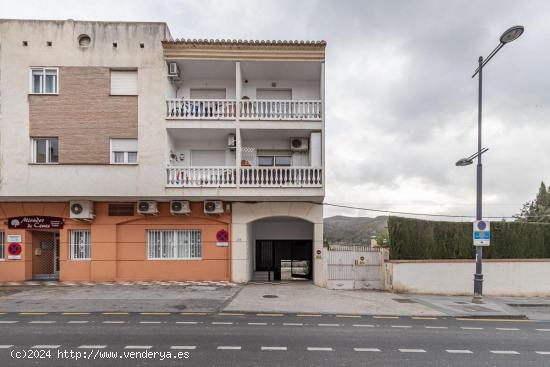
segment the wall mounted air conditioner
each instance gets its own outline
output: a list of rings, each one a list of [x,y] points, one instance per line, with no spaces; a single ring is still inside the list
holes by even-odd
[[[228,140],[227,144],[229,149],[231,150],[235,150],[236,148],[236,135],[234,134],[229,134],[228,136]]]
[[[91,220],[95,218],[93,207],[93,202],[89,200],[80,200],[76,201],[70,201],[70,219],[76,219]]]
[[[293,151],[306,151],[309,149],[308,138],[304,138],[298,137],[300,138],[291,138],[290,141],[290,150]]]
[[[168,65],[168,76],[172,79],[179,80],[180,76],[180,71],[176,62],[169,62]]]
[[[138,214],[145,215],[156,215],[159,213],[158,208],[157,202],[155,201],[138,201],[138,205],[137,210]]]
[[[205,201],[204,204],[204,213],[207,214],[223,214],[224,211],[223,206],[223,202],[221,201]]]
[[[172,215],[187,215],[191,213],[191,210],[189,201],[175,200],[177,201],[171,201],[170,204],[170,211]]]

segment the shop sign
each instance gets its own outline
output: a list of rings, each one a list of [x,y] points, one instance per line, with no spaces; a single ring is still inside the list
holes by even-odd
[[[13,217],[8,219],[8,228],[11,229],[41,230],[46,229],[59,229],[63,228],[64,223],[63,219],[58,217],[40,216],[21,216],[19,217]]]
[[[220,230],[216,233],[216,235],[217,243],[215,244],[219,247],[228,247],[229,243],[229,233],[224,229]]]

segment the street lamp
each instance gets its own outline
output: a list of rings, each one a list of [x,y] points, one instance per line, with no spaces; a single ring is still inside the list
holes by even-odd
[[[456,166],[466,166],[472,164],[474,159],[477,158],[476,215],[476,220],[482,220],[482,154],[486,152],[489,148],[482,148],[482,72],[483,68],[490,60],[504,45],[513,41],[520,37],[524,31],[524,26],[514,26],[505,31],[501,36],[499,45],[490,53],[488,57],[484,60],[481,55],[478,59],[478,67],[472,76],[472,78],[479,74],[478,79],[478,148],[477,152],[467,158],[463,158],[456,162]],[[482,298],[483,275],[482,270],[482,246],[476,246],[476,271],[474,277],[474,302],[480,302]]]

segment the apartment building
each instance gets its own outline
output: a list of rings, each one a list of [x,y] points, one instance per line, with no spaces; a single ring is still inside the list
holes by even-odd
[[[325,286],[322,256],[324,177],[324,42],[280,41],[192,40],[172,38],[166,23],[0,20],[0,281],[47,279],[95,281],[141,280],[221,280],[245,282],[255,279],[311,279],[320,286]]]

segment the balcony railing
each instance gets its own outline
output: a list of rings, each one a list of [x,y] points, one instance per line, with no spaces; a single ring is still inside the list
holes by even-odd
[[[240,104],[240,115],[242,119],[261,120],[321,120],[321,100],[242,100]]]
[[[181,167],[167,167],[167,187],[173,187],[281,187],[322,187],[323,169],[319,167],[293,166],[295,167]],[[240,183],[237,183],[237,175],[239,175]]]
[[[213,120],[230,119],[236,119],[237,100],[225,99],[216,100],[214,99],[166,99],[166,107],[167,105],[166,115],[167,119],[209,119]]]
[[[237,108],[239,108],[240,118],[244,120],[321,120],[322,116],[322,102],[319,100],[242,100],[238,103],[236,100],[224,99],[215,100],[213,99],[166,99],[166,119],[189,119],[222,120],[227,119],[232,120],[237,118]]]
[[[240,187],[321,187],[323,176],[321,167],[290,166],[292,167],[241,167],[240,172]]]
[[[236,167],[167,167],[167,186],[172,187],[234,187],[236,184]]]

